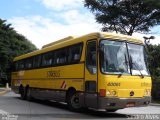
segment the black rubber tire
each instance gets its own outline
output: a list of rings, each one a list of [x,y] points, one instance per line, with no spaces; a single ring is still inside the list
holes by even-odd
[[[68,94],[67,99],[68,106],[70,110],[76,112],[80,112],[82,110],[82,106],[80,104],[79,93],[74,91],[75,92],[72,91]]]
[[[19,94],[20,92],[20,96],[22,100],[26,100],[26,90],[22,85],[20,88]]]
[[[26,90],[26,100],[31,101],[33,100],[33,97],[31,95],[31,91],[30,87],[27,87]]]
[[[118,110],[116,109],[107,109],[109,110],[106,109],[107,112],[114,112]]]

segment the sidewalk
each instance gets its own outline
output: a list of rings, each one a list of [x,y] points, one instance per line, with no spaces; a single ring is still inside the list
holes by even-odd
[[[5,94],[9,92],[10,90],[11,92],[11,88],[0,88],[0,96]]]
[[[156,103],[151,103],[148,105],[155,106],[160,106],[160,104]]]

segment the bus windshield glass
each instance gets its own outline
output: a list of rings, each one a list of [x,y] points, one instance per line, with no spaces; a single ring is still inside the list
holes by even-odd
[[[101,70],[103,73],[114,74],[124,74],[141,75],[149,75],[146,65],[146,63],[144,57],[144,47],[141,45],[127,43],[124,41],[116,41],[106,40],[102,40],[100,43],[101,54],[100,56],[101,66]]]
[[[129,53],[129,57],[131,61],[131,67],[132,75],[141,75],[139,74],[145,75],[149,75],[149,73],[146,66],[146,59],[144,57],[145,53],[144,55],[145,51],[144,53],[144,46],[140,45],[132,44],[129,43],[127,44]]]
[[[110,41],[106,40],[102,40],[100,44],[101,48],[101,55],[102,53],[101,58],[102,56],[101,61],[101,69],[103,73],[122,74],[122,73],[124,74],[128,74],[130,73],[129,68],[128,59],[126,43],[124,42]]]

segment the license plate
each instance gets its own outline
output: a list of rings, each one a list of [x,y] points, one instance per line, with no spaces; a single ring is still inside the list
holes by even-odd
[[[135,103],[128,103],[127,102],[126,107],[134,107],[135,105]]]

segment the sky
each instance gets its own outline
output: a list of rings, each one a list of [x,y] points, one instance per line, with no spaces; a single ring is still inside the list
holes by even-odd
[[[23,35],[39,48],[39,49],[44,45],[63,38],[70,36],[79,36],[93,32],[97,32],[101,31],[101,27],[102,27],[100,24],[96,23],[94,16],[88,9],[84,7],[83,2],[83,0],[1,0],[0,9],[0,18],[8,21],[6,22],[12,24],[12,27],[19,33]],[[137,33],[133,34],[134,37],[142,39],[144,35],[145,36],[149,37],[149,36],[153,35],[157,38],[150,43],[156,44],[160,44],[160,37],[159,26],[157,27],[152,28],[152,34],[148,34],[146,35]]]

